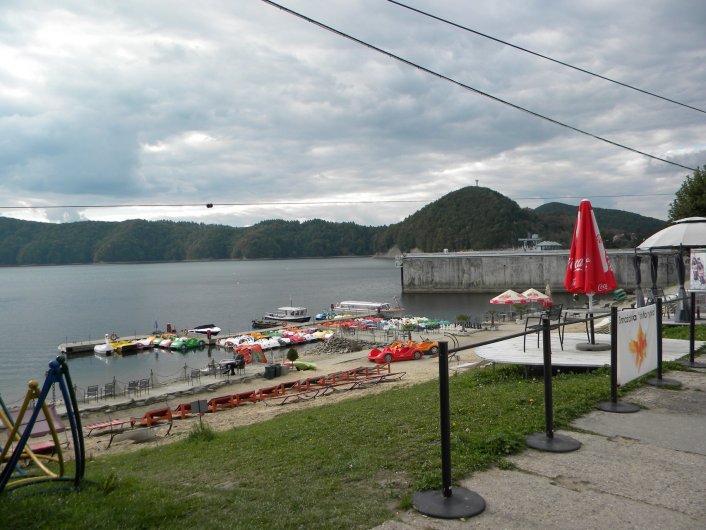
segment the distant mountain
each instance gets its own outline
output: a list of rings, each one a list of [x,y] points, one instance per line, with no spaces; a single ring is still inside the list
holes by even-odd
[[[518,239],[537,233],[542,239],[555,241],[568,248],[578,207],[551,202],[534,210],[520,207],[512,200],[489,188],[469,186],[448,194],[422,208],[399,223],[380,227],[363,226],[348,222],[336,223],[318,219],[302,222],[297,221],[269,220],[244,228],[186,222],[131,220],[121,222],[101,222],[89,221],[61,224],[39,223],[0,217],[0,265],[71,264],[109,262],[140,262],[227,259],[244,259],[384,255],[392,250],[406,252],[416,249],[427,252],[510,248],[518,246]],[[666,225],[664,221],[619,210],[595,208],[596,217],[606,246],[633,247]]]
[[[607,246],[629,247],[638,245],[648,237],[668,225],[666,221],[620,210],[593,207],[594,212],[603,240]],[[578,209],[577,207],[555,202],[542,205],[533,211],[542,219],[546,227],[542,235],[548,239],[556,238],[556,240],[568,245]],[[566,227],[569,226],[569,238],[565,239]]]
[[[391,226],[379,235],[381,244],[375,247],[380,251],[394,244],[404,253],[416,248],[426,252],[439,252],[446,248],[450,250],[483,250],[505,248],[518,246],[518,239],[537,234],[544,240],[555,241],[568,249],[578,207],[555,202],[546,204],[534,210],[521,208],[517,203],[489,188],[469,186],[450,193],[424,207],[401,222]],[[665,227],[667,222],[624,211],[599,208],[593,208],[605,243],[609,247],[624,247],[635,246],[652,234]]]
[[[508,248],[517,245],[517,239],[537,228],[538,218],[531,210],[523,210],[512,200],[491,189],[477,186],[463,188],[444,196],[411,215],[399,223],[389,227],[383,236],[386,243],[394,242],[401,251],[407,252],[413,249],[419,249],[428,252],[439,252],[446,248],[451,250]]]

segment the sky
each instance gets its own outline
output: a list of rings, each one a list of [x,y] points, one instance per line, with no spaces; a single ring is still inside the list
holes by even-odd
[[[333,33],[260,0],[212,1],[105,1],[25,0],[0,3],[0,216],[47,222],[142,219],[248,226],[267,219],[307,220],[313,218],[375,226],[397,223],[429,203],[465,186],[486,186],[529,208],[556,201],[574,205],[587,198],[596,207],[615,208],[665,220],[676,192],[697,166],[706,165],[706,4],[701,0],[498,0],[486,2],[408,0],[402,3],[509,43],[702,110],[694,110],[573,70],[384,0],[284,0],[279,4],[407,61],[401,61]],[[686,167],[679,167],[594,138],[501,103],[497,99],[622,145]]]

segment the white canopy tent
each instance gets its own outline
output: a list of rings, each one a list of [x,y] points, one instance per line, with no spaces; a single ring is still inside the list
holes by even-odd
[[[657,253],[668,251],[676,253],[675,257],[679,284],[679,302],[675,321],[686,321],[689,310],[684,287],[685,277],[685,271],[683,251],[698,248],[706,248],[706,217],[691,217],[678,220],[669,226],[649,237],[637,247],[637,251],[645,251],[650,253],[653,288],[652,298],[654,299],[654,292],[656,285],[657,265]]]

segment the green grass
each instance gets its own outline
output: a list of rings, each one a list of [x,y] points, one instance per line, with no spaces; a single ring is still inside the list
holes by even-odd
[[[663,327],[663,338],[676,339],[689,340],[690,336],[690,330],[688,325],[686,326],[667,326]],[[700,341],[706,341],[706,326],[702,325],[695,325],[695,340]]]
[[[420,489],[441,489],[438,381],[396,388],[382,393],[285,414],[268,421],[219,433],[209,430],[206,415],[203,427],[195,427],[187,439],[165,446],[98,458],[87,463],[86,482],[78,493],[37,485],[6,492],[0,498],[0,528],[302,528],[370,528],[394,517],[395,511],[411,507],[411,494]],[[451,378],[452,465],[455,480],[494,465],[511,467],[504,457],[524,449],[526,434],[544,431],[543,379],[525,378],[516,366],[467,372]],[[555,429],[566,428],[571,420],[594,408],[596,401],[609,398],[609,371],[602,369],[588,373],[559,375],[553,379]]]

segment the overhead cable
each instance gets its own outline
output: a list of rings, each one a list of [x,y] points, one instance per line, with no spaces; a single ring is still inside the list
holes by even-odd
[[[263,2],[286,12],[319,27],[391,58],[426,73],[449,82],[467,90],[483,96],[533,116],[617,147],[639,154],[643,156],[692,171],[697,171],[695,169],[619,143],[549,117],[483,91],[425,67],[355,37],[288,8],[270,0],[262,0]]]
[[[358,200],[354,201],[307,201],[273,202],[247,202],[197,203],[143,203],[121,204],[94,204],[72,205],[24,205],[18,206],[0,205],[0,210],[58,209],[106,209],[160,207],[205,207],[210,209],[216,206],[298,206],[356,205],[373,204],[404,203],[428,203],[429,199],[383,199],[367,201]],[[673,193],[655,193],[651,194],[621,194],[573,196],[569,195],[542,197],[508,197],[513,200],[539,200],[613,198],[634,197],[673,196]]]
[[[489,35],[435,15],[394,0],[387,0],[388,2],[425,16],[474,34],[499,43],[552,62],[624,87],[668,102],[697,111],[706,114],[706,110],[684,103],[614,79],[607,77],[553,58],[520,46]]]

